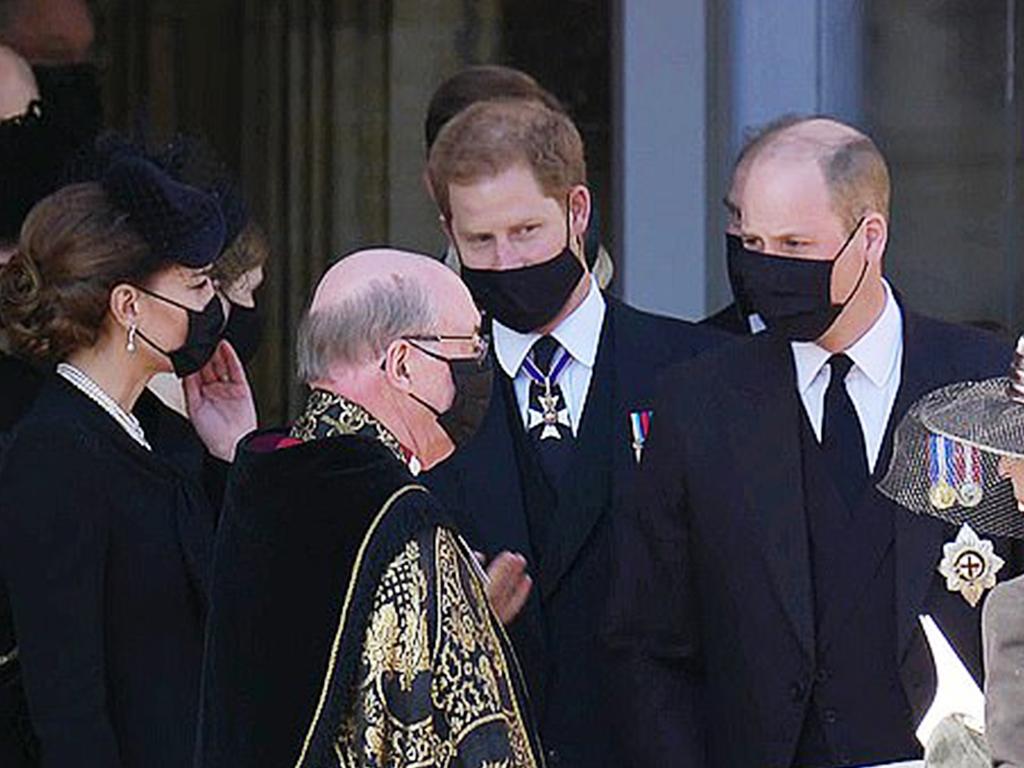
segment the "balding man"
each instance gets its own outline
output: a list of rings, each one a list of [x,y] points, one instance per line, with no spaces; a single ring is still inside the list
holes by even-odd
[[[57,99],[46,96],[28,62],[12,48],[0,45],[0,265],[6,263],[13,253],[22,223],[33,205],[56,189],[64,180],[65,165],[78,153],[83,144],[92,140],[93,132],[83,132],[76,115],[73,120],[69,109]]]
[[[17,53],[9,47],[0,45],[0,120],[5,120],[23,114],[30,103],[39,98],[39,89],[30,65]]]
[[[738,240],[729,236],[738,236],[741,231],[741,220],[740,197],[750,164],[760,148],[769,143],[778,132],[805,119],[798,115],[786,114],[755,129],[750,133],[735,160],[727,191],[722,201],[726,211],[726,254],[731,253]],[[736,335],[747,335],[759,333],[766,328],[763,319],[752,310],[749,298],[731,267],[728,274],[734,300],[724,308],[701,321],[700,325],[708,325]]]
[[[23,162],[20,157],[26,150],[24,137],[32,131],[25,129],[25,124],[34,120],[29,107],[41,97],[31,66],[15,50],[0,44],[0,159],[5,159],[0,170],[4,191],[0,198],[0,265],[5,264],[13,254],[21,221],[27,212],[22,189],[28,182],[21,173]]]
[[[197,765],[205,768],[307,766],[534,766],[536,742],[531,732],[518,665],[499,622],[488,609],[482,572],[442,509],[414,475],[441,462],[472,435],[486,411],[492,382],[486,345],[479,334],[480,317],[467,290],[449,269],[427,257],[387,249],[351,254],[329,270],[318,287],[299,335],[299,374],[312,392],[292,428],[254,433],[240,448],[218,536],[204,674]]]
[[[39,91],[31,69],[27,62],[10,48],[0,45],[0,190],[0,270],[14,252],[17,227],[27,210],[20,202],[22,183],[20,173],[13,179],[10,162],[21,149],[22,124],[32,102],[39,98]],[[21,683],[20,666],[17,658],[13,621],[5,587],[0,583],[0,765],[11,768],[28,768],[37,764],[37,750]],[[39,377],[28,364],[4,353],[3,330],[0,328],[0,435],[7,430],[28,410],[38,390]]]
[[[1000,375],[1011,351],[986,334],[923,318],[907,309],[882,275],[889,223],[889,177],[884,159],[868,136],[835,121],[812,118],[778,130],[751,160],[739,196],[741,215],[732,264],[768,330],[665,376],[638,484],[631,498],[630,535],[621,539],[610,626],[626,723],[621,729],[636,765],[741,766],[863,766],[921,755],[913,733],[935,692],[933,665],[917,616],[930,613],[980,681],[980,608],[949,588],[937,568],[955,528],[898,510],[874,489],[891,455],[891,430],[918,396],[949,382]]]

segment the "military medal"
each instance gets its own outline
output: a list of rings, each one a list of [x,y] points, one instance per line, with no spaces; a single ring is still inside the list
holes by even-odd
[[[630,419],[632,435],[632,447],[634,452],[636,463],[640,463],[644,446],[646,442],[650,426],[650,421],[653,411],[651,410],[642,410],[630,412]]]
[[[563,402],[564,398],[560,392],[554,392],[553,387],[571,359],[569,352],[563,349],[560,357],[554,362],[548,374],[542,373],[530,358],[523,360],[523,369],[532,381],[543,387],[544,391],[537,399],[541,408],[540,412],[530,407],[528,411],[528,430],[542,425],[540,439],[561,439],[561,434],[558,429],[559,425],[572,429],[568,411]]]
[[[949,442],[945,437],[938,435],[929,435],[930,454],[929,469],[931,484],[929,492],[929,500],[933,507],[940,511],[949,509],[957,503],[957,493],[949,481],[950,469],[950,447]]]
[[[943,557],[938,567],[938,571],[946,580],[947,589],[952,592],[960,592],[964,599],[973,607],[977,605],[986,589],[990,589],[996,585],[996,575],[1004,564],[1004,560],[995,553],[993,543],[986,539],[980,539],[966,522],[960,529],[955,540],[943,545]]]
[[[957,442],[956,447],[957,496],[959,503],[966,508],[973,508],[979,505],[983,497],[983,491],[980,454],[979,449]]]

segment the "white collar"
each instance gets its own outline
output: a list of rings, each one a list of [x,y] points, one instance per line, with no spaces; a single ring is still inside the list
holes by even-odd
[[[886,298],[882,313],[866,333],[844,352],[876,387],[882,387],[889,379],[899,361],[902,336],[902,313],[887,280],[882,280]],[[791,342],[796,369],[798,389],[801,393],[806,392],[833,354],[813,342]]]
[[[596,359],[605,310],[605,302],[595,278],[591,274],[589,291],[579,306],[571,313],[550,333],[575,361],[592,368]],[[510,378],[515,378],[524,360],[541,335],[535,332],[521,333],[511,329],[495,320],[493,324],[493,338],[496,356],[502,368]]]

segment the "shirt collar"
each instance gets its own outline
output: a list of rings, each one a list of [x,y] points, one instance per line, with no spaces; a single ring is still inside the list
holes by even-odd
[[[571,313],[550,333],[575,361],[592,368],[595,363],[606,305],[595,278],[591,275],[588,293],[581,304]],[[504,372],[511,378],[516,378],[524,360],[541,335],[535,332],[521,333],[507,327],[495,320],[493,324],[493,338],[496,356]]]
[[[883,280],[885,295],[885,304],[881,315],[865,334],[844,352],[876,387],[882,387],[890,378],[899,360],[902,347],[902,316],[899,306],[887,281]],[[833,354],[812,342],[791,342],[796,369],[798,389],[802,393],[808,389]]]

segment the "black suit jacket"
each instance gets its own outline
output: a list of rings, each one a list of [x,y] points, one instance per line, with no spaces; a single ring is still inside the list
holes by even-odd
[[[6,768],[28,768],[36,764],[35,746],[20,679],[20,666],[16,660],[0,667],[0,764]],[[26,363],[0,352],[0,456],[3,450],[4,435],[30,407],[38,391],[40,375]],[[0,655],[7,653],[16,646],[13,623],[5,587],[0,580]]]
[[[592,448],[578,452],[564,485],[555,541],[545,545],[545,566],[538,574],[531,550],[524,504],[529,494],[517,465],[514,430],[523,429],[510,379],[501,372],[496,376],[492,402],[484,423],[473,441],[428,476],[428,483],[452,513],[470,545],[492,556],[506,549],[526,555],[535,583],[525,608],[509,629],[525,673],[550,763],[573,766],[611,765],[609,724],[605,719],[603,692],[604,658],[598,637],[610,564],[612,494],[636,472],[629,413],[652,408],[656,375],[672,363],[690,358],[728,338],[685,322],[642,313],[606,295],[607,309],[578,439]]]
[[[815,624],[800,452],[801,405],[789,345],[767,332],[707,356],[700,365],[672,371],[665,378],[656,407],[659,413],[626,521],[618,539],[617,571],[610,603],[609,636],[616,650],[613,680],[627,720],[619,731],[635,766],[790,766],[803,720],[802,698],[814,680]],[[954,526],[904,511],[874,492],[875,503],[892,509],[895,551],[896,665],[915,723],[921,718],[934,693],[934,668],[916,616],[931,613],[980,681],[980,607],[971,609],[960,595],[949,592],[937,570],[943,543],[956,537]],[[1012,349],[988,334],[931,320],[905,311],[901,385],[876,467],[875,482],[886,471],[891,453],[893,429],[916,398],[949,382],[1005,374]],[[854,583],[861,575],[852,567],[848,578]]]
[[[191,763],[198,703],[207,576],[212,545],[213,515],[200,486],[172,463],[138,446],[106,413],[71,385],[54,374],[44,385],[34,405],[10,434],[0,465],[0,576],[8,589],[17,633],[23,682],[44,768],[71,765],[126,768],[133,766],[180,768]]]
[[[707,317],[700,321],[698,325],[711,327],[738,336],[747,336],[752,335],[747,319],[743,317],[734,301],[714,314]]]

